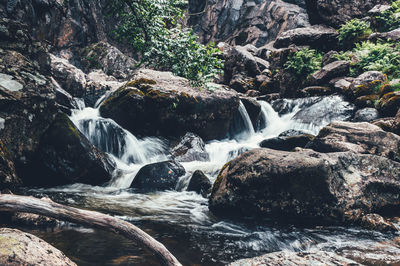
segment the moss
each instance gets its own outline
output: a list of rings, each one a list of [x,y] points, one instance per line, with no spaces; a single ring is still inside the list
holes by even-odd
[[[212,189],[212,193],[214,193],[219,187],[222,181],[223,177],[223,175],[222,175],[225,170],[226,169],[230,166],[230,162],[229,162],[225,164],[221,169],[215,181]]]
[[[151,85],[153,85],[157,84],[156,81],[150,79],[144,78],[138,78],[140,79],[130,81],[126,83],[126,87],[135,87],[139,89],[143,89],[147,90],[151,88],[150,84]]]
[[[0,257],[10,257],[15,256],[15,252],[22,251],[23,251],[23,249],[19,241],[13,238],[8,236],[4,236],[0,235]]]

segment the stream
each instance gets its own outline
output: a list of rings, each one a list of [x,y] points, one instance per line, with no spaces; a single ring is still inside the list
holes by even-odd
[[[259,100],[262,110],[262,118],[260,123],[254,127],[243,104],[240,105],[238,116],[229,135],[225,140],[216,140],[206,143],[206,150],[209,154],[210,162],[197,161],[182,163],[188,173],[181,178],[175,191],[140,193],[129,187],[141,167],[150,163],[164,161],[170,157],[167,141],[156,137],[137,138],[112,120],[100,117],[98,108],[81,107],[72,113],[71,119],[78,128],[96,146],[110,155],[116,163],[117,168],[112,179],[105,187],[76,184],[61,187],[26,189],[24,193],[37,196],[47,196],[57,202],[86,209],[96,210],[117,216],[138,226],[161,242],[185,265],[222,265],[238,259],[256,256],[271,252],[284,250],[293,251],[312,251],[318,250],[331,251],[359,260],[380,262],[392,257],[400,258],[400,249],[393,241],[395,234],[370,231],[355,227],[319,226],[294,226],[266,220],[261,223],[252,221],[232,221],[215,217],[208,209],[208,201],[200,195],[186,190],[191,174],[196,170],[201,170],[214,182],[219,171],[224,164],[247,150],[257,148],[262,140],[275,137],[288,130],[298,130],[316,135],[326,125],[335,120],[347,120],[351,118],[354,107],[339,96],[317,97],[292,100],[286,99],[270,104]],[[117,235],[68,223],[62,223],[55,227],[28,230],[52,244],[80,265],[159,265],[149,252],[140,248],[136,244]]]

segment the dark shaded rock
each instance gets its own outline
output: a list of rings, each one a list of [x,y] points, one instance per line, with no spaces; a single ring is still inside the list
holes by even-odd
[[[372,95],[367,95],[361,96],[355,99],[354,102],[358,108],[373,108],[375,107],[375,103],[379,100],[379,96],[375,94],[370,94]]]
[[[274,40],[280,32],[291,29],[308,26],[308,17],[304,9],[296,5],[287,3],[277,0],[267,2],[246,0],[242,1],[227,0],[218,0],[210,2],[202,0],[190,0],[188,10],[191,15],[188,22],[200,37],[201,42],[206,43],[210,41],[218,42],[223,41],[233,45],[244,45],[250,43],[258,47],[268,43]]]
[[[377,93],[379,89],[378,87],[385,82],[386,82],[387,78],[384,74],[378,71],[369,71],[360,75],[355,79],[353,81],[349,87],[349,89],[345,91],[346,95],[354,99],[359,97],[362,96],[369,95]]]
[[[193,191],[206,197],[208,193],[209,193],[212,186],[212,185],[209,179],[202,171],[198,170],[193,173],[193,174],[190,180],[187,190],[189,191]]]
[[[322,62],[322,66],[328,65],[329,64],[335,61],[336,61],[338,60],[334,57],[339,54],[338,53],[337,51],[330,51],[328,52],[323,55]]]
[[[10,154],[5,146],[0,139],[0,191],[4,189],[13,189],[21,185],[22,184],[21,180],[17,177],[15,167]]]
[[[350,71],[350,63],[347,61],[335,61],[326,65],[320,70],[314,73],[310,76],[309,80],[311,84],[321,84],[319,85],[325,84],[329,81],[334,78],[341,77],[348,75]]]
[[[93,146],[78,130],[65,114],[59,114],[43,136],[38,150],[36,160],[37,174],[36,178],[29,180],[23,180],[30,185],[41,185],[46,186],[70,184],[79,182],[94,185],[100,185],[107,182],[111,179],[111,175],[115,167],[114,162],[105,154]]]
[[[315,265],[324,265],[328,266],[345,265],[352,265],[354,266],[361,265],[354,261],[341,256],[331,252],[320,251],[314,252],[301,252],[282,251],[270,253],[259,257],[247,259],[238,260],[228,265],[233,266],[258,265],[273,265],[277,266],[298,265],[308,266]]]
[[[328,0],[306,0],[307,11],[309,15],[310,21],[313,24],[324,24],[332,26],[337,27],[353,18],[360,18],[365,17],[368,11],[378,4],[385,4],[390,2],[386,0],[356,0],[350,2],[346,0],[337,0],[333,2]]]
[[[301,134],[303,135],[294,136],[282,137],[278,137],[270,139],[265,140],[260,143],[260,147],[264,148],[268,148],[276,150],[288,151],[292,151],[293,150],[297,147],[304,148],[309,142],[313,140],[315,136],[308,134]]]
[[[250,118],[253,125],[253,128],[257,128],[259,124],[261,117],[262,112],[261,111],[261,105],[255,99],[251,98],[246,98],[242,97],[240,98],[248,113]]]
[[[361,221],[361,225],[365,228],[366,228],[370,230],[383,231],[381,232],[387,231],[391,231],[396,232],[397,230],[395,225],[385,219],[381,216],[377,214],[366,214],[368,215],[363,216]]]
[[[34,227],[39,227],[44,228],[53,227],[57,225],[59,221],[56,220],[56,219],[29,213],[23,213],[17,212],[12,215],[11,220],[12,224],[14,225]]]
[[[173,156],[175,161],[180,162],[203,161],[209,161],[209,155],[205,149],[205,145],[202,139],[198,136],[192,133],[186,133],[181,139],[180,143],[172,149],[171,153]]]
[[[130,77],[133,73],[136,67],[137,62],[131,58],[124,54],[117,48],[105,42],[99,42],[83,49],[81,63],[86,72],[91,72],[92,70],[96,70],[101,69],[105,73],[118,79],[126,79]]]
[[[147,136],[151,135],[172,136],[176,137],[181,136],[182,132],[192,132],[199,135],[202,139],[207,140],[223,138],[227,135],[230,125],[232,119],[239,106],[239,96],[233,91],[222,87],[212,92],[204,89],[193,88],[186,79],[174,76],[169,72],[161,72],[150,70],[139,70],[132,80],[112,94],[100,107],[100,111],[103,117],[111,118],[123,127],[129,130],[135,135],[143,135]]]
[[[285,131],[280,134],[279,133],[279,137],[285,137],[298,136],[306,134],[306,133],[302,131],[296,130],[290,129],[292,130],[289,130]]]
[[[379,118],[379,112],[374,108],[365,108],[357,111],[353,119],[354,122],[370,122]]]
[[[400,136],[384,131],[378,127],[369,123],[334,122],[321,130],[317,137],[306,146],[320,152],[340,152],[349,151],[364,154],[372,154],[386,157],[393,160],[400,161]]]
[[[221,170],[213,187],[209,202],[209,208],[215,215],[237,217],[264,217],[281,219],[287,222],[293,220],[294,222],[307,221],[318,224],[326,222],[333,223],[341,223],[348,210],[361,209],[365,214],[378,213],[385,210],[387,214],[394,214],[398,208],[400,203],[398,196],[400,189],[400,164],[384,157],[374,155],[358,154],[351,152],[327,153],[320,153],[309,150],[301,150],[297,152],[286,152],[262,148],[247,152],[226,164]]]
[[[378,119],[372,122],[374,125],[378,126],[384,130],[390,132],[400,135],[400,110],[399,110],[395,117],[384,118]]]
[[[46,265],[75,266],[77,265],[68,258],[60,251],[36,236],[15,229],[1,228],[0,231],[0,264],[5,265]]]
[[[338,34],[336,30],[332,28],[322,25],[315,25],[311,26],[293,29],[284,32],[279,35],[274,44],[274,48],[283,48],[291,46],[289,45],[304,46],[309,46],[313,48],[326,51],[337,48],[338,42],[337,38]]]
[[[383,116],[387,116],[390,117],[395,115],[398,111],[400,107],[400,91],[394,91],[396,92],[391,92],[384,95],[379,101],[376,106],[378,110]]]
[[[175,190],[177,184],[179,180],[179,177],[183,176],[186,172],[182,165],[174,161],[166,161],[164,162],[154,163],[145,166],[141,168],[135,177],[130,187],[133,188],[145,191],[154,191]]]

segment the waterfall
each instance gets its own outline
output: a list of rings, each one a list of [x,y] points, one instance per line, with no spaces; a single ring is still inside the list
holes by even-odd
[[[237,140],[242,139],[246,139],[250,137],[252,135],[254,135],[255,131],[249,115],[243,103],[240,100],[238,111],[234,116],[233,121],[232,121],[229,133],[230,138],[237,139]]]

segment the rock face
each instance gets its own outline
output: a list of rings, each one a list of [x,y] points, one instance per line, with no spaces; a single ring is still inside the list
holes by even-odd
[[[135,135],[142,135],[149,136],[153,135],[170,136],[178,137],[184,132],[192,132],[200,136],[202,139],[207,140],[223,138],[227,135],[231,121],[239,106],[239,98],[235,92],[222,87],[212,92],[203,89],[193,88],[186,79],[174,76],[169,72],[161,72],[143,69],[137,72],[132,80],[112,94],[101,106],[100,111],[103,117],[111,118]]]
[[[0,191],[4,189],[12,189],[21,184],[21,180],[17,177],[15,167],[10,154],[3,143],[0,140]]]
[[[309,150],[302,150],[293,153],[266,149],[257,149],[245,153],[228,163],[223,167],[214,185],[209,201],[209,208],[214,214],[237,217],[257,217],[280,218],[286,220],[295,219],[295,221],[306,220],[316,223],[331,222],[341,222],[345,213],[350,210],[359,209],[366,213],[378,213],[383,210],[394,213],[400,202],[398,196],[400,189],[400,164],[383,157],[372,155],[356,154],[349,152],[323,154]]]
[[[198,136],[192,133],[186,133],[184,137],[182,137],[180,143],[172,149],[171,153],[176,161],[179,162],[204,161],[209,161],[209,155],[205,149],[205,144],[202,139]]]
[[[290,266],[299,265],[305,266],[320,265],[332,266],[341,265],[361,265],[354,261],[343,257],[338,255],[334,253],[321,251],[313,252],[297,252],[282,251],[278,252],[271,253],[258,257],[236,261],[230,264],[230,266],[244,266],[253,265],[251,266],[262,265]]]
[[[209,192],[212,186],[212,185],[209,179],[202,171],[198,170],[193,173],[193,174],[188,185],[188,186],[187,190],[196,192],[204,196],[205,197]]]
[[[0,231],[0,265],[56,265],[75,266],[77,265],[68,258],[60,251],[36,236],[26,233],[20,231],[15,229],[1,228]]]
[[[350,2],[346,0],[337,0],[333,1],[325,0],[306,0],[307,11],[309,15],[311,24],[324,24],[329,25],[335,27],[339,27],[340,25],[353,18],[357,18],[364,17],[370,9],[371,10],[376,4],[385,4],[391,2],[386,0],[356,0]]]
[[[109,181],[115,166],[113,162],[107,155],[96,148],[89,142],[83,134],[82,135],[65,114],[59,114],[47,131],[43,135],[37,155],[37,161],[35,164],[38,168],[39,175],[35,179],[31,180],[32,185],[42,185],[46,186],[57,185],[61,185],[73,183],[83,183],[95,185],[100,185]]]
[[[144,191],[156,191],[171,190],[175,190],[175,189],[180,177],[186,173],[184,167],[180,164],[174,161],[166,161],[164,162],[154,163],[145,166],[141,168],[135,177],[130,187],[137,189]]]
[[[365,154],[373,154],[386,157],[393,160],[400,161],[400,136],[384,131],[378,127],[369,123],[334,122],[321,130],[319,134],[307,147],[308,147],[320,152],[333,152],[350,151]]]
[[[310,83],[313,84],[325,84],[329,81],[334,78],[341,77],[348,75],[350,70],[350,63],[346,61],[336,61],[326,65],[320,70],[316,72],[310,76]]]
[[[328,50],[333,49],[337,47],[337,38],[338,34],[336,30],[332,28],[321,25],[315,25],[307,27],[292,29],[284,32],[279,35],[274,44],[274,48],[283,48],[291,46],[289,45],[305,46],[305,45],[322,50]]]
[[[309,26],[308,17],[304,9],[296,5],[287,3],[279,0],[269,1],[256,1],[246,0],[242,1],[232,0],[218,0],[214,1],[198,0],[189,0],[189,13],[192,14],[189,18],[189,25],[193,27],[196,33],[200,36],[200,40],[204,43],[211,41],[217,42],[222,41],[226,42],[232,45],[242,45],[250,43],[257,46],[261,46],[274,40],[282,31],[302,27]]]

